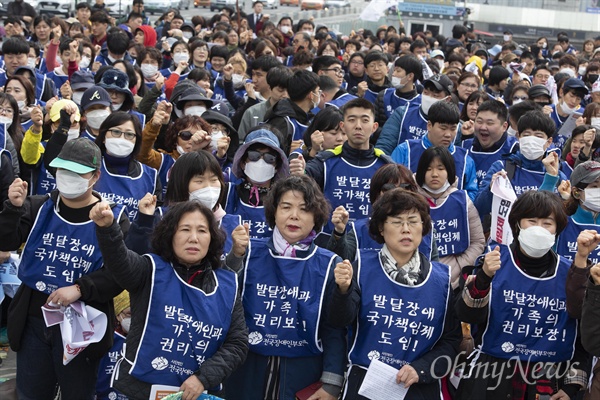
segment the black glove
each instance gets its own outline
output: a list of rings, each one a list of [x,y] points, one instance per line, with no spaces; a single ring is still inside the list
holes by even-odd
[[[60,120],[59,125],[56,131],[56,132],[65,134],[66,136],[71,126],[71,115],[69,115],[64,109],[60,109]]]

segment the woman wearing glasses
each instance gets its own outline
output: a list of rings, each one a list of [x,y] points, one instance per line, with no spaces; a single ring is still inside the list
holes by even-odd
[[[266,222],[263,200],[275,182],[289,175],[289,165],[285,153],[281,150],[279,141],[276,135],[268,129],[269,125],[262,125],[260,129],[256,129],[248,134],[243,145],[239,148],[234,157],[232,168],[233,173],[238,180],[229,184],[225,210],[229,214],[239,215],[243,221],[249,224],[249,233],[251,237],[268,237],[272,233]]]
[[[333,326],[340,327],[354,325],[355,337],[348,356],[350,366],[347,372],[343,399],[366,399],[358,393],[372,359],[377,360],[398,370],[388,377],[408,389],[407,399],[432,399],[441,397],[441,379],[450,369],[462,337],[460,325],[454,311],[454,304],[450,280],[450,269],[447,265],[430,261],[419,249],[419,245],[431,229],[431,223],[428,204],[420,194],[397,188],[386,192],[375,202],[369,226],[369,233],[377,242],[383,244],[383,248],[361,251],[358,259],[353,265],[347,260],[337,264],[334,273],[337,286],[328,307],[329,320]]]

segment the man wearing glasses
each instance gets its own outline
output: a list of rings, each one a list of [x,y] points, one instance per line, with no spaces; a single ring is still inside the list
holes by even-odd
[[[344,80],[345,71],[342,68],[341,61],[335,57],[331,56],[322,56],[316,58],[313,62],[312,70],[319,76],[327,76],[334,81],[338,88],[331,100],[326,103],[327,106],[333,106],[340,108],[349,101],[357,97],[345,91],[347,84]]]

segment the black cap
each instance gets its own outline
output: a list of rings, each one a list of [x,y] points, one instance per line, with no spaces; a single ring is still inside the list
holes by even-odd
[[[508,29],[507,29],[502,33],[506,34],[513,35],[513,34],[512,30]]]
[[[442,91],[446,92],[449,96],[453,90],[453,82],[448,76],[444,75],[437,74],[424,81],[424,86],[427,86],[427,84],[432,84],[438,91]]]
[[[101,105],[106,107],[110,107],[112,103],[110,96],[107,91],[103,88],[99,86],[92,86],[83,93],[81,101],[81,110],[85,111],[92,106],[97,105]]]
[[[92,72],[87,70],[79,70],[74,72],[70,79],[71,87],[73,90],[77,90],[86,89],[94,85],[94,77]]]
[[[576,90],[581,92],[585,95],[586,95],[590,92],[589,91],[585,84],[582,80],[575,78],[569,78],[569,79],[565,81],[562,87],[564,93],[565,89],[567,89]]]
[[[536,84],[538,85],[533,85],[528,91],[528,95],[529,99],[533,99],[541,96],[545,96],[551,99],[551,95],[549,90],[545,85],[541,84]]]

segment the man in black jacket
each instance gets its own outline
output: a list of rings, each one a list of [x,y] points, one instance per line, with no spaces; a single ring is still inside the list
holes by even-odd
[[[9,3],[7,7],[7,15],[11,16],[18,17],[28,24],[32,22],[35,17],[37,17],[37,13],[34,8],[30,4],[26,3],[22,0],[16,0]]]

